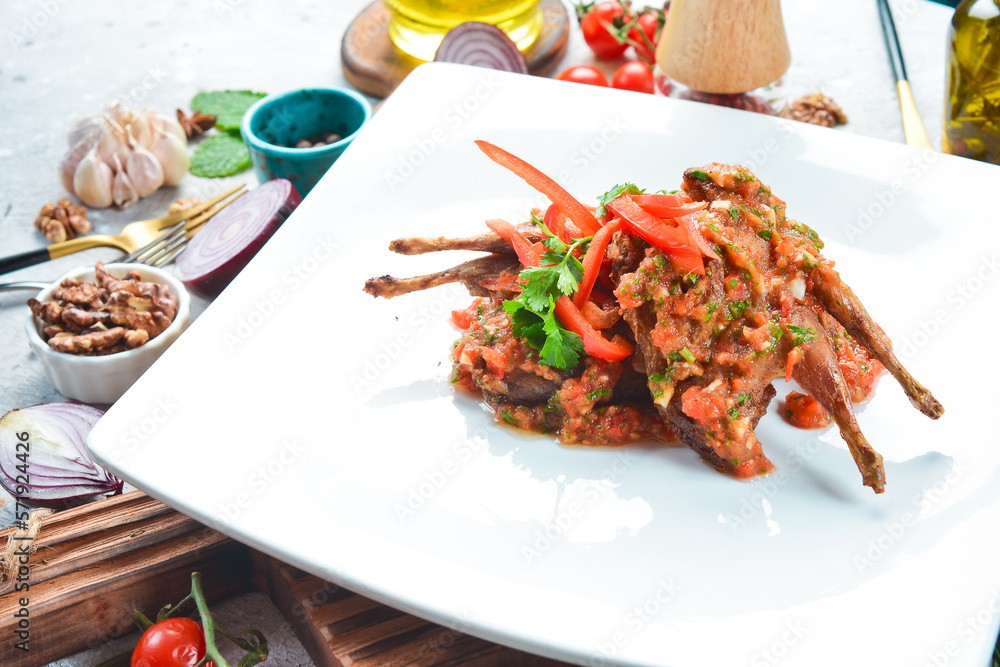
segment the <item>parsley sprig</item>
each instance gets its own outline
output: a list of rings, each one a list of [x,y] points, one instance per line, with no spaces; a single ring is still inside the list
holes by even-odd
[[[792,346],[798,346],[810,342],[818,338],[818,334],[811,328],[794,325],[788,325],[787,328],[790,334],[792,334]]]
[[[525,268],[518,276],[524,280],[523,290],[517,298],[504,302],[504,309],[511,318],[512,332],[516,337],[524,339],[529,346],[539,351],[539,359],[541,363],[560,370],[567,370],[576,366],[583,348],[582,340],[579,335],[568,330],[559,323],[555,315],[555,302],[562,296],[572,296],[577,290],[583,275],[583,265],[573,253],[578,250],[584,255],[592,237],[577,239],[568,245],[549,230],[540,219],[533,216],[533,221],[547,237],[542,243],[547,249],[541,256],[541,266]]]
[[[624,183],[626,184],[616,185],[598,198],[600,205],[596,212],[596,217],[601,218],[605,217],[607,214],[606,206],[619,197],[625,194],[643,194],[647,191],[631,183]]]

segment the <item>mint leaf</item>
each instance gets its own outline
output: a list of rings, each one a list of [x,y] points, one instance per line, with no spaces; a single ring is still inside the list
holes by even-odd
[[[215,134],[199,144],[193,153],[190,160],[190,172],[196,176],[213,178],[233,175],[243,171],[251,166],[251,159],[248,149],[242,140],[229,134]]]
[[[200,113],[213,115],[217,117],[215,127],[222,131],[238,134],[243,114],[255,103],[267,94],[247,90],[226,90],[220,91],[199,92],[191,99],[191,110],[197,109]]]

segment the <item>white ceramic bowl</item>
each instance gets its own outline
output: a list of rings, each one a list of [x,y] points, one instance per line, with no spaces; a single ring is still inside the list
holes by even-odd
[[[54,351],[41,336],[42,321],[30,314],[26,323],[27,338],[33,351],[42,363],[46,377],[52,386],[66,397],[86,403],[110,404],[116,401],[152,364],[189,324],[191,297],[181,282],[165,271],[144,264],[105,264],[106,271],[123,278],[131,270],[137,270],[144,280],[168,285],[178,299],[178,309],[174,320],[165,331],[138,348],[104,356],[81,356]],[[67,272],[35,297],[42,302],[52,300],[51,294],[65,278],[73,278],[94,281],[96,269],[83,267]]]

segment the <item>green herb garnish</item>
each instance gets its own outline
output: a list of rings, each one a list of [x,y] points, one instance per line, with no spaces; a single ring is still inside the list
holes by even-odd
[[[727,307],[730,320],[734,320],[744,313],[750,306],[749,300],[742,300],[740,301],[730,302]]]
[[[241,120],[246,111],[256,102],[267,94],[246,90],[225,90],[221,91],[200,92],[191,99],[191,109],[197,109],[200,113],[216,116],[216,123],[215,127],[221,131],[229,132],[239,136]]]
[[[197,146],[190,159],[190,172],[196,176],[213,178],[234,175],[252,166],[249,152],[244,142],[239,138],[229,134],[221,133],[210,137]]]
[[[601,218],[607,216],[606,206],[616,199],[625,194],[645,194],[645,189],[638,188],[635,184],[627,183],[626,184],[616,185],[598,198],[600,205],[596,212],[596,217]]]
[[[512,318],[512,331],[515,336],[523,339],[533,348],[539,351],[539,362],[561,370],[567,370],[575,367],[583,350],[582,340],[580,336],[562,327],[556,319],[554,311],[554,300],[550,297],[547,307],[540,311],[535,311],[519,300],[511,300],[504,302],[504,309]]]
[[[798,346],[804,343],[813,341],[819,336],[812,328],[802,327],[795,325],[788,325],[787,328],[790,334],[792,334],[792,342],[793,346]]]
[[[556,300],[563,296],[571,296],[577,291],[583,272],[582,264],[572,253],[578,249],[584,252],[591,237],[580,238],[568,245],[555,235],[543,223],[535,222],[547,237],[543,244],[547,249],[540,260],[545,266],[529,267],[520,272],[519,277],[525,280],[522,293],[515,299],[504,302],[504,309],[511,318],[512,332],[516,337],[524,339],[529,346],[539,351],[539,362],[561,370],[567,370],[576,366],[583,348],[581,336],[564,328],[555,317],[554,309]]]
[[[678,351],[678,354],[685,359],[688,363],[693,363],[697,360],[691,351],[685,347]]]
[[[712,179],[706,172],[699,170],[692,170],[687,173],[691,176],[700,180],[711,181]]]
[[[705,321],[708,322],[710,321],[713,314],[718,308],[719,304],[711,300],[707,305],[707,312],[705,316]]]

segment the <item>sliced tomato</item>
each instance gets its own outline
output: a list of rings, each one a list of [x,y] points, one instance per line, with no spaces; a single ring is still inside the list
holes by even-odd
[[[583,275],[578,289],[573,298],[573,302],[578,308],[588,301],[599,273],[606,249],[614,232],[620,224],[620,220],[614,220],[603,227],[593,236],[588,251],[583,260]]]
[[[788,354],[786,358],[786,366],[785,381],[789,382],[792,380],[794,368],[804,355],[801,346],[795,346]]]
[[[700,386],[691,386],[681,395],[682,408],[682,412],[693,419],[701,426],[706,426],[716,415],[717,411],[712,401],[712,395],[706,392]]]
[[[591,212],[551,178],[520,158],[486,141],[476,140],[476,145],[492,160],[524,179],[527,183],[544,195],[561,211],[586,235],[596,234],[600,226]]]
[[[471,324],[478,316],[478,310],[479,306],[482,301],[482,297],[476,297],[467,308],[460,310],[453,310],[451,316],[452,323],[459,328],[467,331]]]
[[[611,341],[607,339],[587,321],[581,312],[568,297],[562,295],[555,305],[555,313],[561,323],[569,330],[581,336],[585,352],[592,356],[609,361],[620,361],[631,355],[634,349],[632,344],[619,335],[615,335]]]
[[[813,397],[793,391],[786,396],[785,403],[785,417],[790,424],[799,428],[822,428],[828,426],[832,421],[828,412]]]
[[[612,210],[637,234],[652,245],[672,255],[695,257],[700,259],[701,253],[698,249],[691,246],[684,231],[655,218],[641,207],[627,195],[623,195],[606,206]]]
[[[502,353],[492,348],[486,347],[479,347],[478,351],[486,363],[491,373],[498,379],[503,379],[507,362],[506,356]]]

